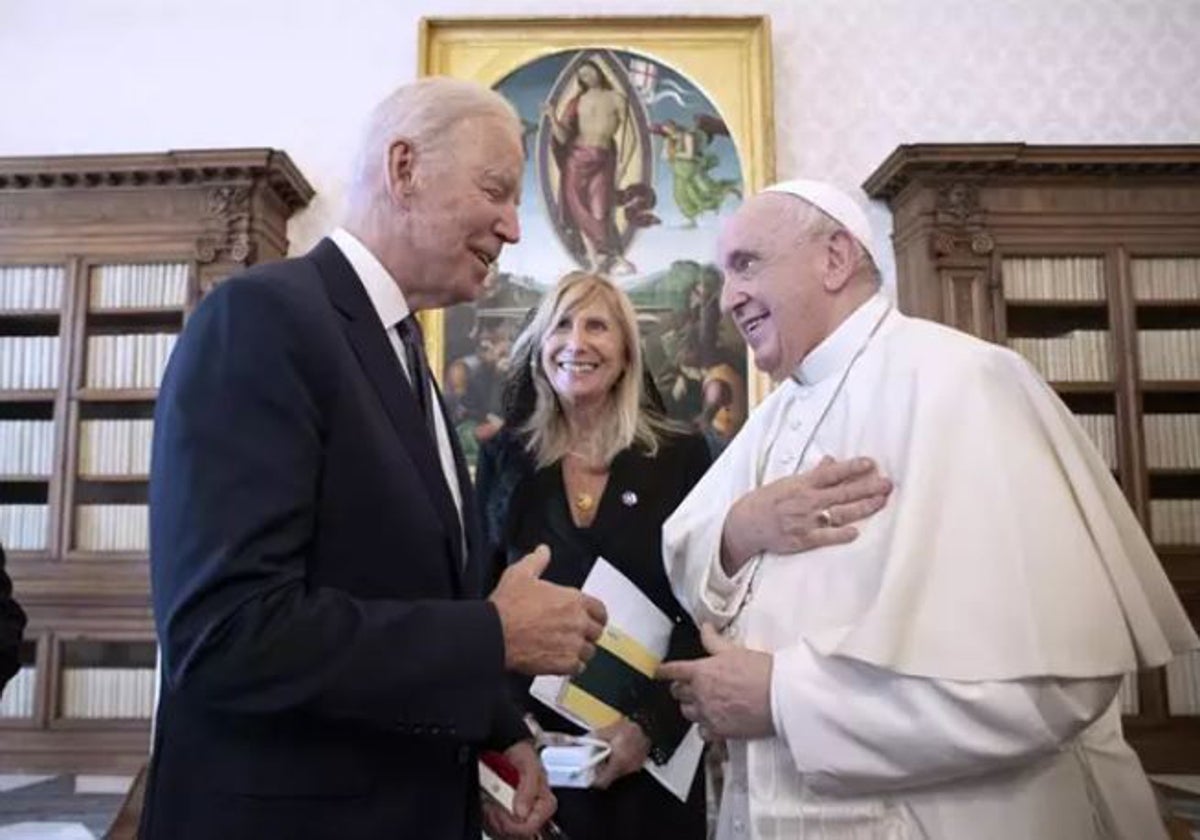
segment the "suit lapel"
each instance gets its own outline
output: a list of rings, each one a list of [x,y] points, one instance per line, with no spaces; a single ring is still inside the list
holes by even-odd
[[[462,502],[462,527],[465,540],[466,558],[461,555],[463,540],[456,541],[456,566],[457,580],[461,588],[465,587],[469,595],[479,596],[479,583],[474,581],[471,574],[475,569],[468,569],[469,564],[473,564],[477,558],[480,536],[475,508],[473,486],[457,433],[446,410],[440,388],[435,380],[434,387],[438,406],[450,441]]]
[[[340,250],[331,240],[324,239],[308,254],[316,263],[333,303],[347,318],[345,329],[352,348],[369,381],[375,389],[389,418],[418,472],[431,500],[446,528],[453,557],[456,577],[462,564],[458,515],[443,473],[435,444],[430,437],[414,393],[361,282]]]

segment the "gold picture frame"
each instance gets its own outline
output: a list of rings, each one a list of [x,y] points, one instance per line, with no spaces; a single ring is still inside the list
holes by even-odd
[[[526,68],[554,66],[558,75],[554,90],[561,103],[568,99],[563,80],[574,71],[577,94],[584,89],[579,64],[624,61],[618,73],[628,95],[620,100],[639,104],[643,166],[658,167],[658,207],[678,221],[681,211],[701,215],[707,261],[714,257],[716,215],[729,212],[732,203],[773,181],[775,160],[770,24],[767,16],[677,17],[613,17],[422,17],[419,27],[418,75],[442,75],[474,80],[511,96],[504,86]],[[689,206],[680,192],[680,171],[673,156],[665,163],[669,132],[697,132],[702,110],[717,118],[717,135],[697,135],[723,155],[739,167],[740,182],[735,190],[732,178],[718,179],[723,161],[709,176],[689,170],[689,178],[703,177],[700,203]],[[460,327],[442,311],[421,313],[432,367],[448,390],[467,373],[447,369],[447,340]],[[737,427],[768,389],[766,379],[752,371],[743,348]],[[545,154],[548,116],[529,102],[518,108],[527,124],[527,154],[530,140]],[[549,217],[554,210],[555,193],[545,189],[535,196],[528,187],[522,203],[522,215],[532,206]],[[696,128],[683,128],[662,114],[683,114],[661,96],[694,103],[686,113],[696,121]],[[541,230],[531,235],[523,216],[523,247],[529,238],[552,251],[560,246]],[[640,63],[652,65],[649,97],[644,78],[634,73]],[[708,266],[702,293],[710,296],[712,266]],[[673,191],[661,170],[668,165],[675,178]],[[690,214],[676,227],[698,227]],[[583,249],[577,247],[574,257],[587,268]],[[586,243],[585,231],[576,229],[576,240]],[[669,218],[656,231],[670,232]],[[565,185],[566,171],[553,170]],[[725,190],[728,200],[723,199],[714,184]],[[664,102],[651,108],[643,106],[648,102]],[[593,247],[588,258],[599,259]]]

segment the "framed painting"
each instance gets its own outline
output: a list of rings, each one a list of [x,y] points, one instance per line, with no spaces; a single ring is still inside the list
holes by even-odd
[[[481,298],[473,304],[423,314],[430,361],[439,377],[468,458],[500,427],[500,395],[512,344],[529,310],[565,272],[581,269],[607,274],[628,293],[636,308],[647,365],[671,416],[702,431],[716,453],[736,433],[767,384],[749,369],[744,342],[718,308],[721,274],[714,262],[718,226],[743,200],[775,177],[769,20],[764,16],[744,17],[496,18],[423,18],[420,25],[419,73],[473,79],[502,93],[515,107],[523,123],[526,161],[520,217],[522,240],[505,248]]]

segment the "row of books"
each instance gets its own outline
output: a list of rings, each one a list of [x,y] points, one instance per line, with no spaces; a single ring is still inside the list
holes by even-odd
[[[1146,380],[1183,380],[1200,379],[1200,329],[1194,330],[1143,330],[1138,333],[1141,377]]]
[[[54,439],[54,423],[50,420],[1,420],[0,425],[0,476],[49,476],[53,467]]]
[[[117,310],[127,308],[165,308],[182,307],[186,301],[190,268],[184,263],[150,263],[136,264],[97,265],[91,269],[89,292],[89,310]]]
[[[154,423],[149,419],[119,420],[83,420],[80,425],[78,473],[82,476],[148,475]]]
[[[1010,300],[1053,301],[1104,301],[1106,297],[1104,258],[1091,256],[1030,256],[1005,258],[1000,266],[1004,296]],[[1200,301],[1200,257],[1141,257],[1130,260],[1130,271],[1135,299],[1139,301]]]
[[[1105,301],[1104,265],[1101,257],[1071,257],[1016,257],[1003,259],[1001,267],[1003,290],[1006,298],[1020,300],[1049,300],[1094,301]]]
[[[119,551],[142,552],[148,550],[148,507],[144,504],[96,504],[92,505],[79,505],[76,510],[75,529],[75,546],[84,551]]]
[[[132,334],[90,336],[87,340],[87,365],[85,381],[87,387],[111,389],[150,389],[157,388],[177,337],[176,333],[140,333]]]
[[[1111,414],[1075,414],[1076,418],[1088,436],[1096,446],[1105,462],[1112,469],[1116,469],[1117,463],[1116,429],[1115,416]]]
[[[3,689],[3,693],[0,697],[0,718],[28,718],[34,715],[34,696],[36,684],[36,668],[32,666],[24,666],[17,672]]]
[[[62,303],[65,272],[61,266],[41,265],[36,266],[20,265],[0,265],[0,311],[57,311]]]
[[[63,718],[92,719],[148,719],[152,717],[155,688],[155,670],[151,668],[68,667],[63,669],[60,698],[60,713]]]
[[[1131,275],[1135,299],[1141,301],[1189,301],[1200,302],[1200,257],[1168,257],[1164,258],[1136,258],[1131,261]]]
[[[58,336],[0,336],[0,390],[36,390],[57,388],[59,380],[60,356],[60,340]]]
[[[1108,331],[1074,330],[1064,335],[1046,338],[1030,337],[1010,337],[1009,346],[1024,357],[1050,382],[1101,382],[1110,381],[1112,377],[1111,348],[1110,337]]]
[[[1161,469],[1200,469],[1200,414],[1144,414],[1143,420],[1146,454],[1149,467]]]
[[[1166,671],[1169,711],[1176,715],[1200,715],[1200,652],[1192,651],[1178,657],[1167,665]]]
[[[49,507],[45,504],[13,504],[0,506],[0,542],[6,550],[22,550],[29,551],[44,550],[47,546]]]
[[[1150,503],[1151,537],[1156,544],[1165,545],[1200,545],[1200,499],[1152,499]]]

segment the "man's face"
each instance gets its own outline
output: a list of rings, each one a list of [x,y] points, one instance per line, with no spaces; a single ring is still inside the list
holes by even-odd
[[[719,263],[725,276],[720,301],[722,311],[729,314],[754,354],[756,366],[776,379],[788,375],[822,339],[830,302],[821,285],[824,245],[822,240],[801,240],[796,230],[792,197],[768,193],[750,198],[723,227],[718,244]]]
[[[434,290],[442,306],[474,300],[479,297],[503,246],[519,241],[518,205],[524,158],[519,136],[500,120],[493,117],[476,117],[460,122],[444,140],[447,147],[417,160],[414,169],[416,183],[408,210],[412,265],[404,268],[417,279],[423,289]]]

